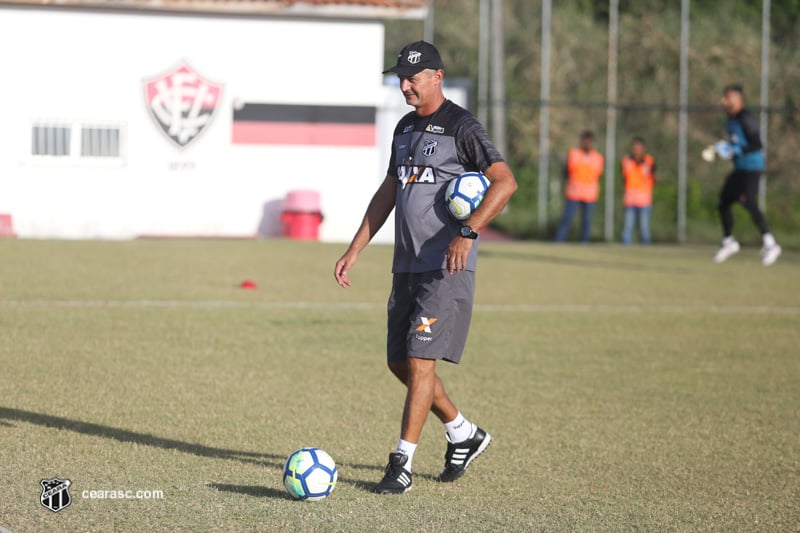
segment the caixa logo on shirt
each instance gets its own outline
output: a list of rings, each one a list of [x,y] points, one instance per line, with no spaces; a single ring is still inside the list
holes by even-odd
[[[404,189],[407,184],[417,183],[422,184],[436,184],[436,179],[434,169],[428,166],[397,165],[397,176]]]

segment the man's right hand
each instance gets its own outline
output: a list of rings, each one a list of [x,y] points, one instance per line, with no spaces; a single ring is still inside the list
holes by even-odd
[[[351,282],[348,277],[348,272],[355,264],[357,260],[358,254],[350,250],[349,250],[336,262],[334,276],[337,282],[343,289],[351,286]]]
[[[334,276],[338,284],[344,288],[350,287],[351,283],[348,277],[348,272],[355,264],[362,249],[367,246],[374,235],[384,223],[391,212],[394,208],[397,185],[397,177],[387,175],[370,202],[361,224],[345,254],[338,260],[335,266]]]
[[[721,140],[716,142],[714,146],[716,154],[722,159],[727,160],[733,158],[735,151],[733,146],[728,141]]]

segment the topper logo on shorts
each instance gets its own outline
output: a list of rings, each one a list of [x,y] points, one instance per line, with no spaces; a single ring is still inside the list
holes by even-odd
[[[53,479],[44,479],[40,481],[42,488],[42,492],[40,496],[40,504],[53,512],[58,512],[69,506],[72,501],[69,490],[72,481],[65,479],[51,478]]]
[[[144,81],[145,98],[148,111],[167,137],[180,147],[184,147],[199,136],[212,119],[220,101],[222,92],[222,85],[214,83],[204,78],[185,62],[182,62],[167,72]]]
[[[421,166],[397,165],[397,176],[404,189],[407,184],[415,183],[428,184],[435,184],[436,182],[435,173],[433,167]]]
[[[420,316],[419,318],[421,323],[415,330],[416,332],[414,335],[417,340],[425,343],[432,342],[433,338],[430,334],[432,334],[431,326],[437,321],[437,318]],[[424,335],[425,333],[430,335]]]
[[[421,325],[416,328],[416,331],[419,332],[432,333],[431,326],[439,319],[435,318],[431,318],[420,316]]]

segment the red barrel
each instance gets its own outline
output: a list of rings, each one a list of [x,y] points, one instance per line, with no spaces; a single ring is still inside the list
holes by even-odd
[[[0,237],[16,237],[13,228],[13,222],[12,215],[8,214],[0,214]]]
[[[323,216],[320,207],[320,196],[317,191],[305,190],[296,190],[288,193],[283,202],[281,217],[282,227],[282,236],[297,240],[319,240],[319,228],[323,220]]]

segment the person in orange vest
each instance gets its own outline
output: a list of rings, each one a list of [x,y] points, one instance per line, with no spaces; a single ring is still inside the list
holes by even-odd
[[[581,242],[588,242],[591,234],[591,219],[594,207],[599,197],[599,180],[604,168],[604,156],[597,151],[593,149],[594,134],[587,130],[582,133],[580,139],[580,147],[570,150],[565,168],[566,185],[565,192],[565,206],[562,218],[555,236],[555,242],[563,242],[568,235],[574,215],[579,208],[582,212],[581,229]]]
[[[624,220],[622,236],[623,244],[631,245],[634,226],[638,219],[639,239],[641,244],[650,244],[650,220],[652,208],[653,189],[656,179],[656,169],[654,157],[647,153],[644,139],[636,136],[632,141],[630,148],[630,154],[623,157],[621,163],[621,167],[624,186],[623,204],[624,208]]]

